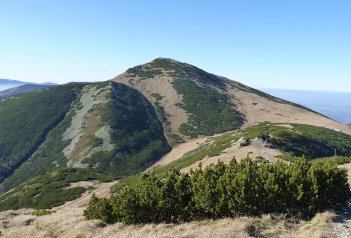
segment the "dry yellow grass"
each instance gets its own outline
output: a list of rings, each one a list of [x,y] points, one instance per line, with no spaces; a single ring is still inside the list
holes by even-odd
[[[37,237],[48,238],[52,237],[83,238],[117,237],[122,238],[196,238],[211,238],[215,237],[226,238],[266,237],[289,238],[297,237],[302,238],[306,237],[311,238],[335,237],[332,231],[332,223],[333,213],[328,212],[319,214],[310,222],[289,220],[281,217],[266,215],[260,218],[245,217],[241,217],[233,219],[222,219],[214,221],[211,220],[199,221],[175,225],[176,224],[150,224],[137,226],[133,225],[124,225],[119,223],[111,225],[107,225],[100,221],[96,220],[88,221],[84,220],[82,213],[83,209],[79,208],[71,208],[62,213],[62,211],[47,216],[37,217],[31,215],[32,210],[10,211],[4,212],[0,214],[0,226],[2,237]]]
[[[105,183],[94,181],[76,183],[71,185],[72,187],[81,186],[88,186],[94,189],[81,197],[74,201],[68,202],[64,205],[54,209],[56,212],[49,215],[38,217],[32,215],[33,210],[29,209],[24,209],[16,211],[6,211],[0,213],[0,231],[1,237],[46,238],[103,238],[107,237],[130,238],[210,238],[218,237],[225,238],[268,237],[287,238],[300,237],[317,238],[334,237],[333,230],[333,220],[335,215],[330,212],[318,214],[315,218],[310,221],[298,221],[290,219],[286,219],[282,216],[265,215],[261,217],[240,217],[232,219],[227,219],[198,221],[176,225],[174,224],[150,224],[137,226],[133,225],[124,225],[119,223],[111,225],[108,225],[98,220],[88,221],[84,219],[83,214],[84,209],[89,201],[92,192],[96,193],[98,197],[105,197],[109,196],[109,188],[117,182]]]
[[[244,127],[252,125],[258,122],[262,122],[267,121],[275,123],[298,123],[331,128],[339,129],[345,133],[351,134],[351,128],[348,126],[315,113],[302,108],[287,104],[275,102],[252,92],[247,92],[237,87],[234,82],[228,81],[227,89],[227,93],[232,97],[232,101],[240,112],[245,116],[246,120]]]

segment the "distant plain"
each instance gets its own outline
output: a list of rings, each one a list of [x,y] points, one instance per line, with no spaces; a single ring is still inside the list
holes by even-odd
[[[273,89],[259,89],[267,93],[280,98],[300,104],[320,113],[327,116],[332,119],[336,120],[342,123],[351,123],[351,92],[338,92],[316,91],[290,90]]]

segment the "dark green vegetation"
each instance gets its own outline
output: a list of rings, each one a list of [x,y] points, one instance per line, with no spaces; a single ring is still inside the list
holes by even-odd
[[[69,143],[69,141],[62,141],[62,136],[65,131],[69,126],[72,118],[72,114],[66,116],[64,120],[59,123],[54,129],[49,132],[44,143],[38,148],[36,152],[17,169],[1,184],[2,190],[6,191],[25,182],[34,177],[44,174],[49,171],[53,171],[58,169],[67,168],[67,159],[64,155],[62,151]]]
[[[154,169],[155,175],[161,178],[165,176],[167,170],[174,168],[178,170],[189,166],[207,157],[213,157],[222,154],[224,150],[228,148],[242,137],[245,143],[241,143],[243,147],[250,144],[252,139],[256,138],[260,138],[266,142],[271,147],[282,151],[281,159],[293,162],[303,155],[309,159],[325,160],[333,161],[339,164],[349,163],[351,154],[351,136],[325,128],[306,125],[292,124],[292,129],[278,124],[263,123],[258,125],[254,126],[234,132],[230,132],[214,138],[209,142],[193,151],[186,154],[180,159],[173,162],[168,165]],[[139,174],[134,176],[123,178],[120,183],[114,185],[111,189],[112,192],[116,192],[126,186],[136,186],[143,175]],[[324,158],[325,157],[334,156],[336,148],[338,155],[343,155],[338,157]],[[310,144],[302,144],[307,141]]]
[[[172,116],[167,114],[161,104],[168,103],[157,90],[151,95],[153,105],[138,91],[122,84],[111,82],[105,82],[94,84],[71,84],[20,95],[0,102],[0,175],[1,189],[4,193],[0,198],[0,210],[30,207],[41,209],[50,208],[79,197],[85,188],[69,188],[69,184],[77,181],[94,179],[101,180],[123,178],[113,189],[118,195],[127,189],[131,189],[138,193],[138,189],[145,181],[142,172],[169,151],[170,147],[164,135],[165,132],[171,145],[181,143],[185,137],[176,135],[169,123],[168,118]],[[229,95],[226,91],[230,86],[253,92],[253,89],[208,73],[193,66],[166,59],[157,59],[148,64],[136,67],[128,70],[127,81],[138,83],[140,79],[152,78],[159,75],[169,76],[174,88],[184,100],[176,104],[188,113],[189,121],[180,127],[180,131],[187,136],[211,135],[237,129],[242,125],[244,118],[236,109]],[[171,164],[154,169],[154,179],[163,184],[169,177],[166,172],[173,168],[178,170],[189,166],[207,156],[212,157],[220,154],[234,143],[243,138],[242,146],[249,146],[253,138],[260,138],[268,146],[283,151],[282,158],[293,162],[303,156],[308,159],[338,155],[343,156],[350,156],[351,146],[350,136],[327,129],[302,125],[294,125],[290,128],[266,123],[242,130],[231,132],[215,138]],[[72,163],[86,166],[86,169],[67,169],[67,160],[62,151],[72,141],[63,139],[63,134],[70,126],[76,110],[85,108],[85,103],[79,103],[82,87],[86,93],[95,84],[96,89],[105,88],[98,93],[106,96],[106,101],[93,95],[95,104],[84,116],[83,125],[90,120],[96,122],[92,127],[84,127],[91,129],[76,151],[70,158]],[[91,147],[97,150],[108,147],[113,149],[93,153],[81,160],[77,154]],[[105,143],[109,138],[103,139],[94,136],[94,132],[104,126],[103,133],[109,133],[111,146]],[[349,162],[349,158],[342,157],[333,159],[321,159],[322,162],[332,160],[339,164]],[[179,217],[173,219],[202,219],[192,207],[190,218]],[[253,214],[262,212],[256,209],[248,212]],[[315,160],[311,166],[317,166],[320,160]],[[106,207],[113,206],[113,203],[105,203]],[[177,179],[183,175],[173,173]],[[313,207],[305,213],[313,213]],[[157,214],[167,210],[163,207]]]
[[[189,120],[187,124],[182,124],[179,129],[182,134],[192,137],[196,137],[199,135],[212,135],[216,133],[220,133],[232,130],[237,129],[242,125],[243,119],[242,115],[234,109],[234,105],[230,102],[230,98],[225,94],[221,93],[212,87],[224,88],[224,80],[218,77],[193,66],[181,63],[176,63],[168,59],[157,59],[148,64],[153,68],[161,68],[167,71],[168,75],[174,77],[173,85],[176,91],[183,96],[183,102],[180,106],[184,108],[189,115]]]
[[[154,97],[156,101],[158,101],[162,100],[163,96],[159,95],[161,94],[155,93],[153,93],[150,95]]]
[[[314,159],[324,157],[328,157],[336,155],[343,156],[351,156],[351,136],[347,134],[341,133],[327,128],[298,124],[291,124],[292,128],[289,128],[275,124],[265,123],[267,124],[261,124],[246,129],[241,132],[241,135],[247,139],[260,138],[264,140],[274,148],[276,148],[285,152],[287,156],[296,157],[304,156],[309,159]]]
[[[129,77],[139,77],[141,79],[145,79],[154,77],[154,76],[162,73],[162,71],[157,69],[143,69],[142,66],[138,66],[131,68],[126,71],[129,75],[130,73]]]
[[[33,212],[32,215],[37,216],[43,216],[52,214],[56,212],[57,211],[45,210],[37,210]]]
[[[241,115],[233,109],[234,105],[229,102],[229,98],[225,95],[207,86],[199,87],[195,82],[181,78],[174,80],[173,84],[175,89],[178,93],[183,95],[183,107],[189,114],[189,119],[188,124],[182,124],[180,128],[179,127],[180,132],[191,137],[196,137],[199,135],[211,135],[237,129],[241,126],[243,120]]]
[[[0,102],[0,181],[2,181],[7,177],[28,158],[32,155],[32,154],[45,139],[50,130],[54,128],[59,122],[63,120],[71,104],[77,97],[83,85],[81,84],[70,84],[62,86],[56,87],[37,92],[27,93],[15,98],[11,98]]]
[[[160,74],[169,76],[174,78],[173,86],[177,93],[183,96],[183,101],[179,106],[185,109],[189,116],[189,123],[182,124],[179,129],[182,134],[193,138],[202,135],[211,135],[237,129],[242,125],[244,118],[239,112],[235,110],[235,106],[230,101],[230,99],[225,92],[226,81],[219,77],[204,71],[191,65],[174,61],[170,59],[158,58],[148,64],[142,66],[138,66],[127,70],[129,77],[153,78],[155,76]],[[155,106],[160,121],[166,124],[167,118],[162,107],[158,104],[158,100],[162,100],[162,96],[157,93],[152,94],[156,101]],[[221,92],[216,89],[221,89]]]
[[[193,151],[186,153],[182,158],[172,162],[170,164],[155,168],[152,173],[161,178],[165,177],[167,172],[171,169],[179,170],[185,168],[206,157],[206,156],[211,157],[218,155],[226,148],[230,146],[231,142],[231,137],[226,137],[228,136],[224,135],[217,138],[213,143],[204,145],[200,147]],[[139,173],[135,175],[123,178],[118,183],[111,187],[111,192],[116,192],[127,186],[132,187],[137,185],[141,182],[142,174]]]
[[[192,171],[188,174],[181,174],[175,170],[170,170],[163,180],[153,174],[144,174],[141,183],[134,188],[128,187],[120,191],[109,199],[100,199],[94,196],[91,200],[84,214],[87,219],[101,219],[107,222],[122,222],[128,224],[157,223],[174,223],[205,219],[214,219],[226,217],[234,217],[240,215],[257,215],[271,213],[284,213],[306,217],[310,217],[316,213],[326,209],[338,207],[346,202],[350,194],[346,170],[338,169],[334,163],[310,163],[305,159],[300,159],[290,166],[283,163],[257,163],[247,159],[237,163],[235,159],[228,165],[221,163]]]
[[[167,75],[176,78],[181,78],[191,80],[196,80],[201,83],[205,85],[212,86],[224,89],[225,85],[225,80],[215,75],[211,74],[192,65],[180,62],[165,58],[158,58],[148,64],[149,69],[161,69],[167,71]]]
[[[198,135],[211,135],[237,129],[242,125],[244,118],[235,108],[230,99],[226,93],[226,86],[231,85],[230,87],[239,89],[248,92],[256,94],[275,102],[292,105],[310,111],[311,110],[300,105],[277,98],[270,95],[237,82],[223,78],[200,69],[195,66],[165,58],[158,58],[145,66],[143,70],[140,66],[138,70],[148,72],[149,74],[156,70],[157,74],[160,74],[159,69],[169,76],[174,78],[174,87],[178,93],[183,95],[183,102],[182,106],[190,116],[190,120],[188,124],[183,124],[180,129],[183,134],[188,136],[195,137]],[[221,92],[217,89],[223,90]]]
[[[87,180],[94,180],[109,181],[111,177],[86,169],[64,169],[47,173],[29,181],[4,194],[0,198],[0,211],[11,209],[27,208],[46,209],[58,206],[63,204],[67,201],[73,200],[79,197],[86,189],[82,187],[69,188],[70,183]]]
[[[0,111],[4,112],[0,117],[3,122],[0,127],[4,132],[0,137],[0,139],[9,143],[1,144],[2,158],[6,149],[12,149],[18,153],[17,148],[27,149],[28,151],[14,167],[15,171],[11,170],[6,175],[7,179],[1,184],[1,190],[6,191],[14,189],[0,197],[0,210],[13,209],[28,207],[41,209],[56,206],[80,196],[86,190],[82,188],[63,189],[71,182],[93,179],[119,178],[142,171],[160,158],[164,153],[168,152],[170,148],[163,133],[163,128],[151,103],[135,90],[119,83],[112,83],[110,92],[108,96],[111,100],[107,103],[96,108],[102,117],[102,121],[111,127],[111,141],[116,148],[108,152],[98,152],[82,161],[91,168],[80,170],[67,170],[67,160],[62,151],[71,142],[62,140],[62,136],[70,124],[75,111],[67,114],[68,110],[74,108],[78,109],[83,107],[77,103],[81,90],[86,84],[72,84],[53,88],[39,92],[23,94],[16,98],[3,101],[0,105]],[[102,140],[93,136],[90,140],[93,147],[101,144]],[[97,84],[97,87],[106,87],[107,82]],[[14,163],[14,154],[10,154],[8,158]],[[17,136],[23,136],[23,140],[16,140]],[[48,176],[57,173],[54,177]]]
[[[110,174],[118,178],[125,176],[131,175],[144,170],[159,159],[163,155],[170,150],[170,146],[168,145],[163,133],[163,128],[161,123],[158,119],[152,104],[137,91],[122,84],[112,82],[111,101],[106,107],[102,109],[102,117],[112,129],[111,139],[116,148],[109,152],[101,152],[93,154],[90,158],[84,159],[83,163],[89,164],[98,171]]]
[[[214,138],[212,144],[198,149],[191,154],[192,157],[197,157],[196,161],[202,159],[207,156],[212,157],[221,154],[224,150],[228,148],[235,142],[242,138],[245,143],[241,143],[241,146],[246,146],[250,144],[252,139],[257,138],[261,139],[269,147],[282,151],[281,159],[294,160],[303,156],[311,160],[326,157],[330,157],[336,155],[349,157],[351,154],[351,136],[347,134],[342,133],[326,128],[300,124],[290,124],[291,128],[287,127],[283,125],[267,123],[262,123],[257,125],[231,133],[227,133],[221,136]]]

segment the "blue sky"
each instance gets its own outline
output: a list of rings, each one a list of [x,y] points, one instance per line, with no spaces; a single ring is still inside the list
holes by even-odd
[[[49,81],[62,83],[70,81],[98,81],[110,79],[135,65],[147,62],[157,57],[167,57],[193,64],[207,71],[227,77],[257,88],[278,88],[339,91],[351,91],[351,1],[326,0],[281,0],[277,1],[247,0],[228,1],[182,0],[173,1],[157,0],[131,0],[127,1],[87,0],[53,0],[49,1],[11,0],[0,0],[0,77],[27,81],[42,82]]]

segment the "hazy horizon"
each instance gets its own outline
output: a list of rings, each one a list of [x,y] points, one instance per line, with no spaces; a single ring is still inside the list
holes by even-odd
[[[272,90],[283,91],[287,91],[306,92],[311,92],[330,93],[341,93],[351,94],[351,91],[345,91],[339,90],[341,91],[333,90],[326,90],[308,89],[304,89],[284,88],[278,88],[270,87],[272,88],[263,87],[259,88],[259,87],[250,86],[261,91],[268,92]],[[27,84],[28,83],[52,83],[63,84],[73,82],[81,82],[79,81],[68,81],[63,83],[59,83],[50,81],[42,82],[34,82],[22,80],[15,79],[1,78],[0,76],[0,80],[3,79],[7,80],[20,81]],[[11,84],[1,85],[0,83],[0,91],[8,89],[12,87],[16,87],[22,84],[12,83]],[[93,82],[99,82],[108,81],[106,80],[98,80],[96,81]],[[88,81],[80,81],[83,82],[90,82]]]
[[[304,106],[322,114],[328,117],[338,121],[345,124],[347,123],[351,123],[351,92],[344,92],[322,91],[293,90],[281,89],[259,89],[273,96],[281,98]]]

